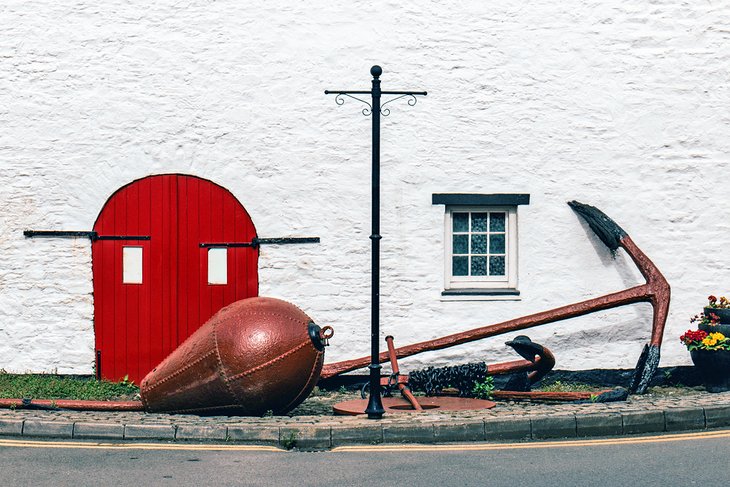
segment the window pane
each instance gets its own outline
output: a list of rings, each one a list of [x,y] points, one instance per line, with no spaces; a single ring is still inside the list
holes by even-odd
[[[490,213],[490,231],[495,232],[505,232],[505,213]]]
[[[453,235],[453,254],[468,254],[468,235]]]
[[[471,237],[471,254],[487,254],[487,234],[472,234]]]
[[[471,257],[471,275],[476,276],[487,276],[487,257]]]
[[[452,257],[452,272],[454,276],[468,276],[468,257]]]
[[[489,258],[489,275],[494,276],[505,276],[505,257],[501,256],[493,256]]]
[[[488,213],[472,213],[472,232],[487,232],[487,223]]]
[[[227,284],[227,248],[208,248],[208,284]]]
[[[453,227],[453,232],[468,232],[468,213],[452,213]]]
[[[490,253],[495,254],[505,254],[505,234],[491,234],[490,237],[490,243],[489,247],[490,249]]]
[[[122,279],[123,284],[143,284],[143,247],[133,247],[123,246],[122,265],[123,268]]]

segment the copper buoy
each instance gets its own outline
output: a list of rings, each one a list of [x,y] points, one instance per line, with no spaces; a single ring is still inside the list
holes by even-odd
[[[187,413],[205,415],[262,415],[269,411],[280,414],[291,410],[305,399],[318,381],[324,358],[324,348],[332,334],[331,327],[320,328],[305,313],[295,306],[279,299],[258,297],[238,301],[222,309],[196,331],[141,381],[141,398],[148,412]]]

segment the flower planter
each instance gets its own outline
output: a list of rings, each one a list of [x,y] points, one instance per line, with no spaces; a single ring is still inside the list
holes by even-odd
[[[730,324],[719,324],[715,325],[700,323],[698,325],[698,329],[705,331],[708,333],[713,333],[717,332],[722,333],[725,337],[730,337]]]
[[[699,373],[708,392],[721,392],[730,391],[730,350],[695,350],[690,352],[692,360]]]
[[[720,319],[720,324],[730,324],[730,309],[724,308],[716,308],[704,307],[704,315],[709,317],[711,313],[717,315]]]

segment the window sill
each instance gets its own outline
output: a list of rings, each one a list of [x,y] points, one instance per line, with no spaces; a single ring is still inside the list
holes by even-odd
[[[514,301],[521,300],[520,291],[512,288],[498,289],[470,288],[464,288],[462,289],[450,289],[444,290],[441,294],[441,301]]]

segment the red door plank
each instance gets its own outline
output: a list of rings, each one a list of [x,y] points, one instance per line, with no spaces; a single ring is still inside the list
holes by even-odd
[[[210,286],[207,285],[207,275],[208,271],[207,260],[207,249],[200,253],[199,272],[199,278],[198,282],[199,292],[200,320],[204,322],[212,315],[211,306],[211,298],[212,296]],[[199,229],[199,237],[202,242],[213,242],[211,229],[212,225],[210,220],[211,210],[211,187],[207,185],[202,185],[199,189],[199,212],[200,216]]]
[[[211,193],[211,207],[210,211],[211,231],[211,240],[218,242],[225,242],[224,233],[225,222],[224,208],[223,200],[225,195],[224,191],[220,190],[216,191],[214,189]],[[224,306],[225,302],[224,297],[224,293],[226,285],[210,285],[211,299],[211,315],[216,311]]]
[[[189,214],[187,178],[176,177],[177,191],[177,196],[176,200],[177,212],[177,242],[176,246],[177,252],[177,257],[175,265],[178,278],[176,282],[178,309],[176,326],[178,331],[178,335],[177,344],[181,343],[188,335],[188,329],[190,328],[186,302],[189,298],[188,287],[189,278],[187,270],[187,266],[189,259],[189,253],[187,250],[189,245],[188,236],[188,228]]]
[[[150,370],[157,363],[152,363],[150,340],[152,326],[151,313],[151,293],[152,287],[148,284],[151,278],[151,241],[139,241],[143,249],[143,283],[139,288],[139,332],[137,345],[139,356],[137,376],[144,370]],[[151,182],[148,177],[138,182],[139,191],[138,202],[139,208],[138,235],[151,235]]]
[[[115,374],[114,379],[119,380],[122,371],[128,370],[127,363],[127,343],[128,339],[127,324],[127,304],[128,300],[127,291],[122,282],[123,276],[121,241],[113,241],[114,266],[115,270],[114,295],[110,298],[115,301],[114,328],[115,339],[114,350],[112,356],[114,362],[113,369]],[[114,221],[113,234],[122,234],[126,233],[126,212],[128,195],[125,187],[121,193],[116,208]]]
[[[186,235],[187,241],[185,249],[186,260],[185,275],[186,289],[185,312],[189,319],[185,335],[189,336],[202,322],[200,314],[200,301],[199,297],[200,289],[199,281],[200,277],[200,254],[199,223],[201,219],[199,201],[200,182],[208,183],[196,178],[190,178],[187,182],[187,190],[186,201],[189,213],[186,223]]]
[[[163,318],[166,314],[164,310],[166,305],[163,298],[166,294],[163,289],[163,248],[162,241],[163,215],[165,206],[163,201],[164,181],[163,177],[151,177],[150,182],[150,210],[151,214],[150,233],[150,287],[150,327],[149,331],[150,353],[150,363],[149,367],[154,368],[159,362],[158,357],[165,356],[163,338]]]
[[[130,377],[137,377],[139,373],[139,336],[140,320],[144,319],[139,308],[139,287],[145,284],[123,284],[126,303],[125,323],[126,333],[126,348],[124,352],[126,370]],[[127,199],[124,214],[126,224],[121,234],[134,235],[139,235],[139,195],[140,183],[128,186],[125,192]],[[120,247],[138,246],[138,241],[120,242]]]
[[[223,242],[235,242],[235,204],[234,200],[221,192],[222,194],[222,222],[221,237]],[[221,300],[221,307],[232,302],[236,301],[236,294],[235,289],[236,285],[235,266],[235,257],[238,249],[230,247],[227,251],[227,261],[226,265],[227,279],[227,284],[223,286]]]
[[[171,298],[170,302],[169,315],[167,319],[169,329],[172,340],[166,354],[171,353],[184,339],[179,329],[178,320],[179,303],[178,290],[179,281],[178,262],[178,254],[179,250],[178,239],[179,234],[178,205],[178,177],[175,175],[169,175],[171,189],[169,206],[166,213],[169,217],[170,242],[165,251],[168,255],[167,267],[165,272],[169,273]]]

